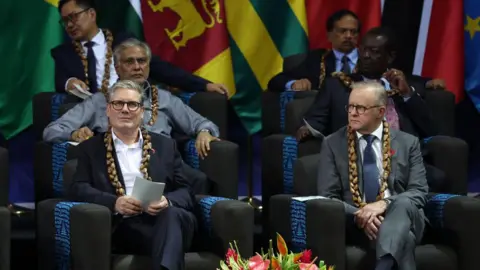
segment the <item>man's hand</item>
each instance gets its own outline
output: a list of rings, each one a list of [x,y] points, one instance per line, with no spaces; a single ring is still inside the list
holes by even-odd
[[[161,211],[169,206],[169,203],[165,196],[162,196],[161,200],[156,202],[152,202],[149,206],[146,212],[151,215],[154,216],[158,214]]]
[[[296,138],[298,142],[302,141],[306,138],[310,136],[311,134],[307,126],[305,125],[301,127],[300,127],[297,132],[296,134]]]
[[[83,142],[83,141],[88,139],[94,135],[94,133],[87,127],[83,127],[71,133],[71,140],[77,142]]]
[[[123,215],[133,215],[140,214],[142,211],[142,205],[140,201],[133,198],[134,197],[128,196],[122,196],[117,199],[115,205],[115,211]]]
[[[427,82],[425,86],[426,86],[427,89],[446,89],[446,84],[444,80],[442,79],[436,78]]]
[[[304,79],[297,80],[293,83],[292,88],[295,91],[307,91],[311,90],[311,82],[307,79],[304,78]]]
[[[199,156],[203,159],[208,156],[208,151],[210,151],[210,142],[213,141],[220,141],[220,139],[211,135],[210,134],[209,132],[205,131],[201,131],[197,136],[196,142],[195,143],[195,147]]]
[[[75,84],[78,84],[83,90],[88,91],[88,88],[86,84],[82,81],[76,78],[72,78],[68,80],[67,86],[66,88],[67,92],[69,92],[76,89]]]
[[[222,94],[228,94],[228,90],[225,85],[221,84],[213,83],[208,83],[206,86],[206,90],[209,92],[216,92]]]
[[[365,206],[356,212],[354,213],[356,220],[356,221],[360,228],[365,228],[366,225],[370,223],[377,217],[381,215],[383,215],[386,210],[387,206],[387,203],[383,200],[381,200],[376,202],[365,205]]]
[[[381,216],[377,216],[379,217],[375,217],[372,222],[368,223],[364,228],[364,231],[367,236],[370,240],[376,240],[377,235],[384,218]]]
[[[383,75],[390,84],[392,89],[396,89],[399,90],[400,94],[405,97],[409,97],[411,94],[411,89],[407,82],[403,72],[400,71],[395,69],[391,69],[386,72]]]

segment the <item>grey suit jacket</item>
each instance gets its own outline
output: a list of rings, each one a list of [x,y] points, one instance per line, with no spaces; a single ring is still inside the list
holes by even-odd
[[[145,110],[144,117],[144,122],[145,126],[148,131],[170,137],[172,129],[192,137],[195,137],[201,130],[205,129],[209,130],[212,136],[219,137],[219,128],[212,122],[197,113],[187,105],[183,103],[181,99],[164,90],[159,89],[158,94],[158,117],[153,126],[146,125],[151,117],[151,102],[148,98],[144,103]],[[77,105],[68,111],[58,119],[47,126],[43,132],[43,140],[47,142],[57,143],[61,143],[69,140],[72,132],[86,126],[94,132],[106,132],[108,127],[108,119],[106,115],[106,109],[107,105],[106,100],[103,94],[98,92]]]
[[[391,172],[388,179],[388,188],[391,194],[388,198],[392,201],[400,197],[408,197],[418,209],[422,209],[425,205],[427,201],[428,186],[426,179],[426,172],[424,166],[419,142],[417,138],[411,135],[401,131],[391,130],[391,147],[393,154],[391,161]],[[352,214],[358,210],[353,203],[352,194],[349,187],[347,132],[347,128],[343,127],[334,133],[325,138],[322,144],[320,155],[320,160],[317,184],[319,195],[342,201],[345,206],[345,210],[347,214]],[[360,192],[363,193],[362,166],[360,158],[356,161],[359,169],[359,180]],[[358,158],[360,156],[357,148]]]

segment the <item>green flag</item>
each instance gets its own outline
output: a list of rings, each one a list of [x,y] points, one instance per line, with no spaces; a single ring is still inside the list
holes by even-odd
[[[140,0],[103,0],[101,1],[97,1],[96,5],[97,15],[97,22],[100,28],[107,28],[115,33],[116,32],[127,32],[132,34],[140,40],[144,40],[144,36],[141,15],[141,7]]]
[[[32,0],[28,1],[0,1],[0,27],[2,31],[0,38],[0,53],[5,60],[0,68],[0,73],[3,77],[0,81],[0,130],[7,140],[14,136],[32,124],[32,99],[34,95],[40,92],[54,91],[54,62],[50,55],[50,49],[60,44],[63,38],[63,29],[58,22],[60,18],[56,7],[44,0]]]

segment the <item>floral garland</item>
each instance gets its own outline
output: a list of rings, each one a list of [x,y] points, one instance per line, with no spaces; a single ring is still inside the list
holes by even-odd
[[[117,169],[115,163],[113,148],[112,130],[110,128],[109,131],[105,133],[104,138],[104,142],[106,150],[106,154],[107,168],[108,177],[112,185],[115,189],[117,196],[125,196],[125,190],[119,180],[118,175]],[[150,152],[153,149],[151,143],[151,137],[147,131],[142,128],[141,131],[143,138],[142,154],[142,158],[140,168],[141,173],[142,173],[144,178],[151,181],[151,178],[148,173],[148,169],[150,158]]]
[[[148,122],[148,125],[151,126],[156,122],[158,115],[158,88],[154,85],[151,87],[152,91],[152,97],[151,108],[152,114],[151,118]]]
[[[366,205],[366,202],[363,201],[359,191],[358,176],[358,171],[357,160],[358,158],[356,149],[357,149],[357,140],[356,132],[348,126],[348,146],[349,168],[349,182],[350,188],[355,206],[360,208]],[[383,167],[383,173],[381,179],[381,185],[379,194],[377,196],[377,200],[382,200],[384,197],[384,193],[388,186],[388,182],[387,180],[391,170],[391,157],[392,155],[390,141],[390,132],[388,123],[385,121],[383,121],[382,155],[383,157],[382,165]]]
[[[106,95],[109,86],[110,76],[110,67],[112,63],[113,57],[112,45],[113,41],[113,35],[109,30],[103,29],[101,31],[103,32],[106,38],[107,46],[106,58],[104,70],[104,76],[103,76],[101,88],[98,90]],[[76,53],[78,54],[81,59],[82,64],[84,68],[85,78],[86,76],[85,82],[87,86],[89,86],[88,73],[88,62],[87,57],[81,42],[77,41],[72,41],[75,48]]]

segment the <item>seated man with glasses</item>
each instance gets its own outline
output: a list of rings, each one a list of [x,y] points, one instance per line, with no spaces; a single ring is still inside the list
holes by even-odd
[[[160,89],[149,82],[151,51],[147,44],[135,39],[130,39],[123,42],[116,47],[114,52],[115,68],[121,80],[131,80],[137,83],[142,87],[146,97],[142,105],[145,109],[143,119],[146,129],[155,133],[170,137],[173,131],[196,139],[195,146],[200,157],[205,159],[210,149],[210,142],[220,140],[218,127],[214,123],[198,114],[179,98],[167,91]],[[97,133],[106,132],[108,128],[108,119],[105,113],[107,106],[107,99],[103,93],[97,92],[74,107],[44,129],[43,136],[43,141],[54,143],[60,143],[68,141],[82,142]],[[192,181],[196,194],[201,193],[205,194],[208,190],[207,176],[202,172],[194,169],[183,162],[185,173],[188,179]],[[120,104],[112,104],[112,108],[121,110],[125,105]],[[135,104],[127,104],[129,109],[135,109]]]
[[[107,96],[108,103],[104,113],[111,128],[78,145],[78,165],[67,194],[71,200],[97,204],[105,206],[114,214],[112,242],[114,248],[120,252],[151,256],[153,260],[153,269],[184,269],[184,255],[190,246],[197,227],[197,221],[193,212],[195,205],[190,186],[183,173],[181,156],[174,140],[148,131],[144,127],[144,92],[141,86],[132,81],[118,81],[109,90]],[[163,196],[159,197],[157,201],[142,206],[142,202],[132,196],[134,181],[138,177],[151,181],[165,183]]]
[[[341,73],[326,79],[324,88],[317,94],[313,103],[304,116],[304,124],[297,132],[297,140],[302,141],[312,137],[321,138],[335,132],[346,125],[348,119],[347,110],[345,110],[353,83],[364,81],[375,81],[381,83],[388,95],[388,102],[386,106],[385,119],[390,124],[390,128],[398,130],[414,135],[422,141],[438,134],[431,112],[424,99],[426,89],[424,83],[407,79],[401,70],[388,69],[395,57],[396,52],[394,36],[390,29],[382,27],[377,27],[368,31],[362,39],[359,49],[358,71],[349,75]],[[430,165],[426,165],[427,171],[427,178],[431,187],[442,187],[446,177],[444,172]],[[360,108],[358,113],[362,114],[367,108]]]
[[[72,40],[53,48],[51,54],[55,62],[55,86],[57,92],[68,92],[75,90],[77,86],[94,93],[98,91],[105,92],[118,78],[113,61],[113,51],[117,45],[132,36],[127,34],[113,33],[107,29],[99,29],[97,22],[97,14],[93,0],[60,0],[58,6],[61,17],[60,22]],[[210,82],[200,77],[194,75],[156,57],[152,57],[150,64],[152,77],[159,82],[191,92],[200,91],[216,92],[226,94],[227,90],[224,85]]]

